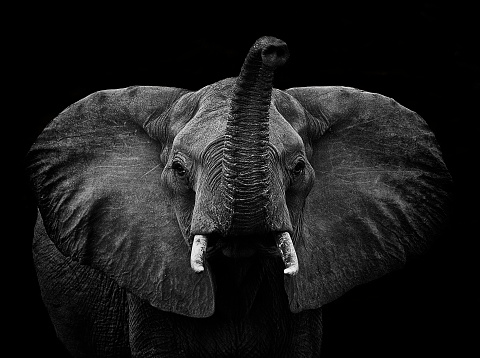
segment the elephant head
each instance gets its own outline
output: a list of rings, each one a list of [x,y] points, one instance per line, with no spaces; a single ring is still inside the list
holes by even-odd
[[[284,271],[284,287],[291,313],[321,307],[357,285],[379,277],[403,265],[407,257],[422,252],[441,227],[451,179],[433,135],[420,116],[387,97],[346,87],[308,87],[279,90],[272,87],[274,70],[287,61],[289,54],[286,44],[276,38],[262,37],[251,48],[238,77],[225,79],[196,91],[162,87],[135,87],[97,92],[68,107],[41,134],[29,153],[29,171],[40,213],[37,234],[51,241],[63,256],[106,275],[122,288],[160,310],[196,318],[212,316],[216,308],[215,280],[218,274],[209,262],[217,255],[244,261],[256,257],[272,257]]]

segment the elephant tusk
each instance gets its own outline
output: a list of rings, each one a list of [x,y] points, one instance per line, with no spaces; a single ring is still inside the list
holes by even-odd
[[[191,263],[191,267],[196,273],[200,273],[204,271],[204,267],[203,264],[204,260],[204,256],[207,246],[207,237],[204,235],[195,235],[192,246],[190,262]]]
[[[276,236],[276,241],[286,267],[284,271],[284,274],[293,276],[297,273],[299,268],[298,265],[298,260],[294,246],[289,233],[287,232],[282,232]]]

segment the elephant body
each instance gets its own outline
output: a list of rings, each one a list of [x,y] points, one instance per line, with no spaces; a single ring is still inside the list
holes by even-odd
[[[28,154],[28,169],[39,210],[33,246],[34,259],[43,298],[60,340],[75,357],[242,356],[308,357],[319,356],[322,332],[321,307],[358,285],[380,277],[403,266],[408,257],[422,253],[441,230],[446,215],[451,179],[432,132],[420,116],[387,97],[346,87],[300,87],[282,91],[272,87],[273,71],[288,59],[288,50],[282,41],[268,37],[259,39],[250,51],[238,77],[225,79],[194,92],[175,88],[142,86],[96,92],[70,106],[48,125]]]

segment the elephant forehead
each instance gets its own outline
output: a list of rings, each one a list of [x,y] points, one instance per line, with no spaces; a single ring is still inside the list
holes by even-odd
[[[195,115],[176,136],[173,145],[177,148],[189,152],[200,152],[209,145],[208,144],[223,137],[225,130],[228,112],[228,107],[227,106],[208,111],[203,111]]]
[[[211,110],[206,110],[198,112],[177,135],[174,141],[174,147],[177,149],[195,156],[199,156],[209,144],[223,140],[229,111],[228,105],[223,106],[218,106]],[[270,144],[276,149],[279,154],[294,152],[303,152],[304,148],[302,139],[285,118],[276,110],[275,106],[271,105],[269,113],[270,130],[269,130]]]
[[[300,136],[290,124],[277,110],[275,106],[271,105],[269,113],[270,122],[269,131],[270,142],[280,154],[296,152],[304,152],[304,145]]]

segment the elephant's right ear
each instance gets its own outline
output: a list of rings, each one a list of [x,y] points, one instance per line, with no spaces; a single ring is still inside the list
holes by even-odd
[[[189,96],[185,90],[161,87],[135,87],[97,92],[75,103],[54,119],[40,135],[27,156],[28,172],[47,234],[62,254],[82,264],[91,266],[112,278],[121,286],[159,309],[195,317],[211,316],[214,309],[213,287],[210,274],[197,275],[191,270],[189,248],[180,232],[174,213],[162,191],[161,174],[163,169],[162,152],[172,139],[172,135],[180,125],[169,113],[188,113],[189,109],[178,106],[196,106],[183,99]]]

